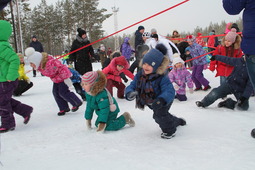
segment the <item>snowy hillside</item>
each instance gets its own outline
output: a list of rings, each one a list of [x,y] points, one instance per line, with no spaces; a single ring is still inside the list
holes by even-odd
[[[0,170],[116,170],[230,170],[253,170],[255,166],[255,140],[250,135],[251,129],[255,128],[255,97],[250,98],[250,109],[247,111],[230,110],[221,108],[217,108],[218,101],[206,109],[199,108],[195,105],[195,101],[200,100],[209,92],[202,91],[191,94],[187,93],[188,101],[184,102],[180,102],[175,100],[170,111],[173,114],[186,119],[187,125],[183,127],[179,127],[175,137],[169,140],[160,138],[161,130],[152,118],[152,111],[147,108],[143,111],[135,109],[134,101],[130,102],[122,99],[117,99],[121,110],[121,114],[126,111],[130,112],[136,122],[136,126],[132,128],[127,126],[123,129],[115,132],[107,132],[103,134],[96,133],[95,128],[91,131],[86,130],[84,115],[86,101],[77,112],[70,112],[61,117],[57,116],[58,109],[52,94],[52,83],[50,79],[39,74],[34,79],[31,72],[28,75],[34,84],[34,87],[16,99],[35,107],[30,122],[26,125],[23,124],[23,120],[20,116],[16,115],[16,130],[9,132],[0,135],[1,149],[0,162],[1,160]],[[204,75],[210,80],[212,88],[219,85],[219,79],[214,77],[214,73],[206,70]],[[94,70],[100,69],[100,63],[93,63]]]

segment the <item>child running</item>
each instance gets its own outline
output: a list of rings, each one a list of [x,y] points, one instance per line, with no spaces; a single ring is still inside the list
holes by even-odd
[[[125,93],[126,95],[126,99],[130,101],[136,99],[136,107],[143,110],[146,105],[153,111],[153,117],[156,123],[158,124],[162,131],[160,138],[169,139],[175,136],[176,129],[179,125],[183,126],[186,125],[186,121],[184,119],[176,117],[169,113],[169,110],[171,106],[175,96],[175,91],[172,84],[169,79],[167,73],[167,67],[169,64],[169,59],[165,56],[167,52],[166,47],[161,44],[156,46],[156,49],[152,49],[144,55],[142,62],[142,70],[136,74],[135,78],[131,83],[126,89]]]
[[[70,77],[71,77],[71,73],[68,69],[66,65],[63,65],[60,61],[55,59],[51,56],[44,52],[40,53],[35,51],[34,48],[30,47],[25,50],[26,57],[27,56],[31,66],[35,69],[40,71],[44,76],[50,77],[50,78],[53,82],[53,95],[56,102],[59,108],[58,116],[62,116],[66,114],[65,113],[70,111],[70,109],[68,103],[69,103],[73,106],[71,110],[73,112],[77,111],[82,104],[82,102],[74,93],[69,90],[68,83],[67,83]]]
[[[33,108],[14,99],[12,97],[14,89],[18,86],[18,79],[19,75],[18,71],[20,62],[18,55],[14,51],[8,41],[10,37],[12,32],[12,28],[10,23],[4,20],[0,20],[0,112],[1,120],[0,133],[7,132],[15,129],[16,125],[14,116],[13,115],[14,112],[18,114],[24,118],[23,124],[27,124],[29,122],[30,118]]]
[[[173,56],[173,61],[172,66],[173,64],[173,69],[170,71],[168,75],[170,80],[172,83],[176,92],[175,98],[176,98],[180,101],[185,101],[187,100],[186,93],[186,82],[189,89],[189,91],[192,95],[193,91],[193,82],[191,78],[191,74],[186,68],[184,64],[184,61],[181,59],[179,54],[177,53],[176,52]]]

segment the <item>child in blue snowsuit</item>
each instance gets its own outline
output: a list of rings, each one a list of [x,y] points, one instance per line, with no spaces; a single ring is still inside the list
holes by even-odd
[[[76,92],[77,93],[82,97],[83,101],[86,101],[85,91],[83,89],[80,83],[81,83],[81,75],[74,69],[70,67],[70,64],[68,68],[72,74],[72,76],[70,78],[72,82]]]
[[[162,131],[161,138],[168,139],[172,138],[175,134],[177,126],[181,125],[182,126],[186,125],[186,121],[184,119],[176,117],[169,113],[169,110],[173,102],[175,95],[175,91],[171,82],[168,77],[167,71],[167,67],[169,64],[169,59],[165,55],[167,51],[165,46],[161,44],[156,46],[156,49],[152,49],[144,55],[142,62],[142,70],[137,73],[134,79],[131,83],[126,89],[125,93],[126,99],[130,101],[136,99],[136,107],[143,109],[147,105],[153,112],[153,117],[156,123],[158,124]],[[157,50],[160,49],[161,51]]]

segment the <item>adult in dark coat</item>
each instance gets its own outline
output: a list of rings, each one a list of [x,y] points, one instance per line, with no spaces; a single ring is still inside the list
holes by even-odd
[[[0,3],[0,11],[1,11],[6,7],[9,2],[11,2],[11,0],[1,0]]]
[[[135,56],[136,60],[133,62],[129,69],[133,74],[135,72],[133,71],[137,68],[138,70],[140,60],[139,57],[138,51],[139,51],[137,47],[144,44],[144,40],[142,35],[143,35],[145,28],[143,26],[139,26],[135,33]]]
[[[85,73],[93,70],[92,68],[91,57],[94,56],[94,51],[92,46],[91,45],[78,51],[69,55],[69,61],[74,62],[74,64],[75,70],[79,72],[79,74],[84,75]],[[72,44],[71,48],[71,52],[82,47],[87,45],[91,43],[90,42],[87,37],[86,32],[86,31],[80,28],[77,29],[78,34]]]
[[[215,60],[220,61],[229,65],[234,66],[234,69],[231,74],[227,77],[226,82],[222,83],[219,87],[215,88],[200,101],[197,101],[196,103],[198,107],[206,107],[210,105],[216,101],[218,99],[226,97],[228,95],[233,94],[237,100],[237,102],[233,100],[230,98],[228,98],[224,101],[219,103],[217,107],[225,107],[230,109],[234,109],[236,104],[237,104],[237,108],[241,110],[248,110],[249,106],[249,98],[251,95],[253,91],[252,85],[249,78],[248,73],[246,69],[246,64],[244,58],[235,58],[224,56],[218,55],[214,55],[216,56],[212,56],[211,61]]]
[[[29,47],[33,47],[35,50],[36,51],[41,52],[39,53],[44,52],[43,46],[42,46],[41,42],[38,41],[36,36],[34,34],[32,37],[32,41],[30,42]],[[36,77],[36,71],[33,67],[33,77]]]
[[[243,30],[242,34],[243,34],[241,46],[242,51],[245,53],[246,63],[246,64],[250,79],[254,89],[255,91],[255,50],[254,46],[255,42],[255,30],[254,32],[255,26],[255,1],[253,0],[241,0],[243,1],[235,0],[223,0],[223,6],[226,12],[231,15],[236,15],[243,11]],[[255,128],[251,131],[251,135],[255,138]]]

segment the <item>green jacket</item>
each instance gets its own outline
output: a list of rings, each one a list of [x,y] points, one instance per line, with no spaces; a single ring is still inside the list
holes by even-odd
[[[18,68],[19,70],[20,61],[18,56],[12,48],[9,42],[8,41],[12,32],[11,24],[8,22],[4,20],[0,20],[0,82],[5,82],[9,80],[14,81],[19,77]]]
[[[116,107],[116,110],[112,112],[111,110],[110,112],[110,103],[107,92],[105,89],[106,79],[105,75],[100,71],[97,71],[99,75],[99,76],[95,84],[93,84],[93,88],[90,92],[90,94],[86,93],[86,100],[87,102],[85,114],[85,119],[90,120],[92,120],[94,111],[98,117],[97,118],[95,122],[96,127],[100,123],[106,123],[106,127],[105,130],[109,130],[113,131],[118,130],[124,127],[126,123],[124,116],[122,115],[117,118],[118,114],[120,111],[119,107],[115,99],[111,96]]]
[[[110,111],[110,106],[108,96],[106,90],[103,90],[103,91],[96,95],[97,96],[92,96],[88,94],[86,94],[86,98],[87,104],[85,114],[85,119],[90,120],[92,119],[94,111],[98,117],[97,118],[95,123],[96,127],[100,122],[105,123],[108,125],[114,120],[116,119],[119,112],[119,107],[115,99],[113,97],[114,104],[116,105],[117,109],[113,112]]]

